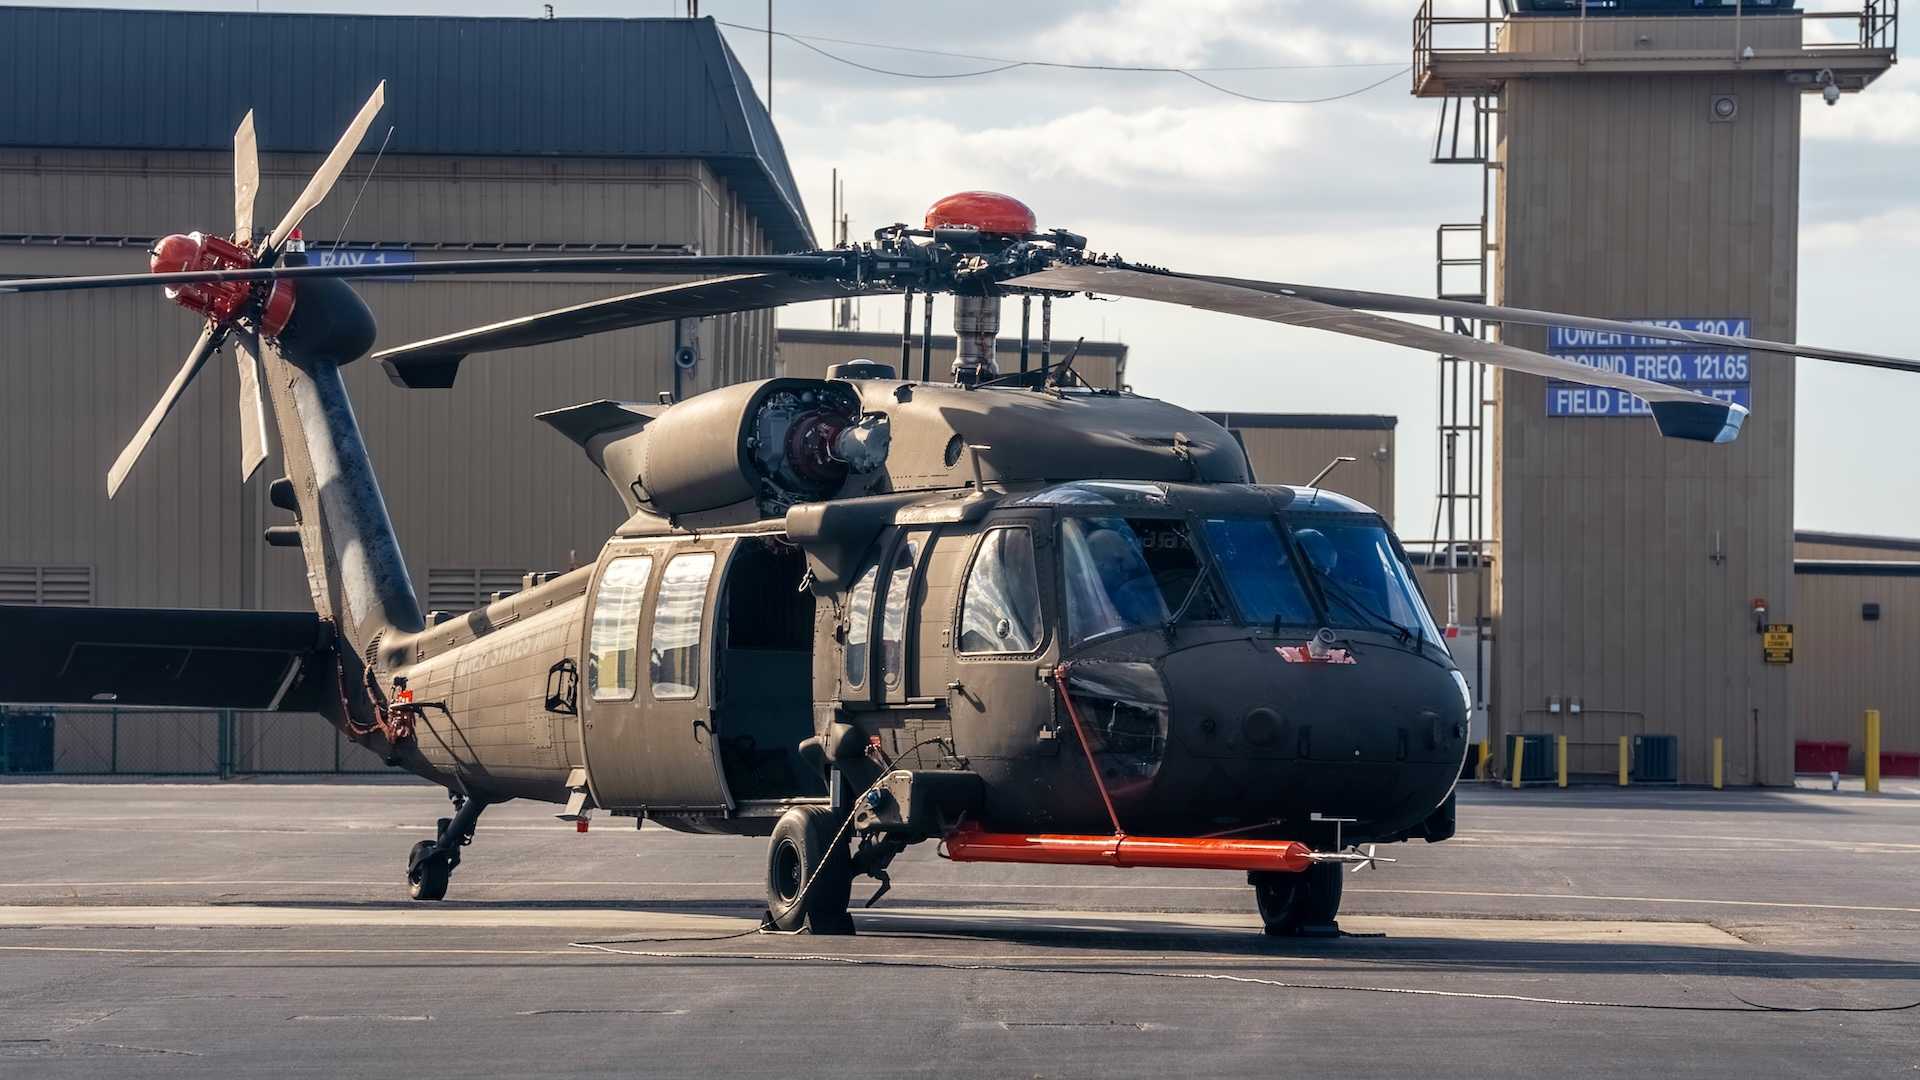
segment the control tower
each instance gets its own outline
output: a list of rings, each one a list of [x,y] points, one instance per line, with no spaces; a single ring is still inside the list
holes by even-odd
[[[1496,767],[1505,767],[1515,734],[1567,736],[1573,773],[1614,773],[1619,737],[1648,736],[1646,778],[1711,783],[1717,742],[1727,784],[1791,783],[1790,664],[1763,653],[1760,626],[1793,622],[1794,358],[1676,348],[1671,343],[1534,328],[1453,328],[1705,390],[1753,409],[1740,440],[1729,446],[1680,446],[1627,419],[1646,409],[1639,399],[1441,362],[1443,461],[1438,538],[1477,557],[1455,560],[1462,576],[1487,574],[1493,639],[1484,692]],[[1848,12],[1806,12],[1786,0],[1425,0],[1414,20],[1414,94],[1442,100],[1433,160],[1483,168],[1482,221],[1440,228],[1440,294],[1779,339],[1795,338],[1802,98],[1812,93],[1841,108],[1895,62],[1898,0],[1864,0]],[[1479,461],[1490,461],[1491,507],[1482,508]]]

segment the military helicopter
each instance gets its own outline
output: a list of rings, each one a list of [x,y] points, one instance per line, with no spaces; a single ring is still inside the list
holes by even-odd
[[[343,279],[382,276],[396,268],[299,265],[288,244],[304,215],[326,196],[382,106],[378,88],[281,222],[262,239],[251,232],[258,177],[251,112],[235,135],[235,233],[162,238],[144,274],[0,281],[0,294],[156,285],[207,321],[198,341],[107,477],[111,494],[218,345],[232,340],[241,374],[243,478],[265,460],[269,403],[288,472],[269,491],[294,522],[268,529],[267,543],[301,548],[313,613],[0,608],[0,700],[309,711],[449,792],[456,811],[407,854],[411,896],[440,900],[485,807],[513,797],[549,801],[582,827],[595,810],[691,832],[767,836],[767,924],[785,930],[851,933],[851,883],[929,840],[950,860],[1245,871],[1268,933],[1336,933],[1343,874],[1379,861],[1377,844],[1450,838],[1471,702],[1392,532],[1372,509],[1324,490],[1254,483],[1244,453],[1226,429],[1175,404],[1088,386],[1051,350],[1051,303],[1079,293],[1137,297],[1340,333],[1639,395],[1664,436],[1720,443],[1736,437],[1746,410],[1731,401],[1370,313],[1436,315],[1648,335],[1647,326],[1557,313],[1174,272],[1090,253],[1083,236],[1038,225],[1018,199],[974,191],[936,201],[922,226],[882,228],[871,243],[793,255],[533,257],[405,265],[409,276],[560,271],[711,276],[389,348],[376,355],[402,387],[449,387],[468,356],[638,325],[854,295],[956,296],[957,360],[936,382],[924,340],[917,380],[906,333],[898,367],[867,360],[840,365],[829,378],[766,378],[667,403],[596,401],[540,415],[602,471],[629,514],[590,567],[529,578],[524,589],[466,613],[421,612],[339,373],[374,344],[373,316]],[[1673,339],[1920,371],[1914,361],[1679,330]],[[1022,300],[1019,368],[1002,372],[995,350],[1002,302]],[[1030,330],[1035,299],[1043,321],[1036,364]]]

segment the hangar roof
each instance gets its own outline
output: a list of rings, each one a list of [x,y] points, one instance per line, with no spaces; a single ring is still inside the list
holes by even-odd
[[[469,156],[699,158],[725,177],[760,221],[776,251],[815,247],[801,199],[774,125],[713,19],[528,19],[72,9],[0,7],[0,146],[99,149],[227,149],[246,109],[257,108],[262,151],[325,153],[376,81],[389,81],[384,122],[395,126],[388,153]]]

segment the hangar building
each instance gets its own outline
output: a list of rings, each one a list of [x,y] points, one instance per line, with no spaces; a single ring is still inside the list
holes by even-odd
[[[2,8],[0,19],[0,277],[144,270],[151,241],[175,230],[231,231],[233,129],[254,108],[263,170],[257,211],[270,227],[378,80],[387,79],[387,106],[368,141],[386,148],[360,195],[373,155],[363,153],[305,225],[313,257],[401,262],[527,252],[778,252],[815,246],[778,134],[712,20],[520,20]],[[235,365],[218,357],[109,505],[104,472],[186,353],[197,328],[191,315],[142,289],[25,298],[6,307],[9,392],[0,397],[0,560],[10,601],[112,605],[304,608],[308,602],[298,554],[260,543],[277,459],[240,487]],[[532,418],[535,412],[604,397],[647,401],[674,387],[670,325],[635,329],[471,363],[452,390],[401,391],[367,362],[347,369],[347,381],[425,607],[464,610],[532,570],[563,569],[591,559],[620,518],[620,505],[573,445]],[[552,277],[362,285],[388,344],[645,287],[629,278]],[[686,326],[699,356],[682,392],[775,373],[772,314],[757,312]],[[177,56],[222,57],[181,77]]]

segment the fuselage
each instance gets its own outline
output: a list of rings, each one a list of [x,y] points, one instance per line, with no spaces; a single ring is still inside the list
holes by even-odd
[[[468,613],[440,617],[409,644],[408,686],[425,708],[408,764],[451,787],[564,802],[583,773],[594,806],[705,831],[765,832],[785,806],[828,798],[824,758],[871,746],[890,757],[936,737],[954,752],[921,747],[900,765],[973,770],[984,782],[983,825],[1022,832],[1110,832],[1102,785],[1125,832],[1166,836],[1240,831],[1333,843],[1331,819],[1347,819],[1341,838],[1357,842],[1417,835],[1449,794],[1465,755],[1467,715],[1460,679],[1420,600],[1402,551],[1377,514],[1335,494],[1248,484],[1089,481],[894,501],[851,557],[816,558],[821,541],[773,520],[733,530],[623,529],[595,563]]]

